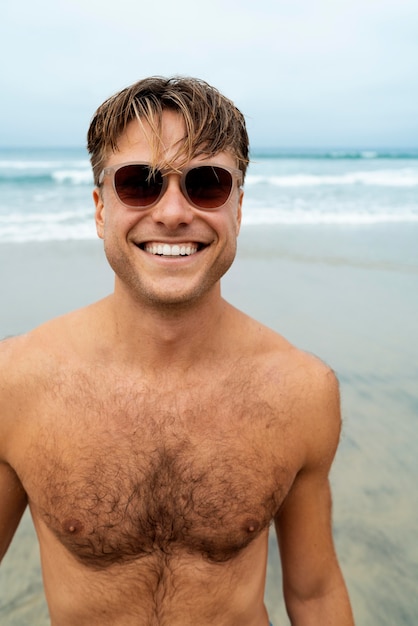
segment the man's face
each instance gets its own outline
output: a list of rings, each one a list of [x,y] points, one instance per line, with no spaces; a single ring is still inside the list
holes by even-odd
[[[100,192],[95,188],[96,222],[98,236],[103,239],[107,258],[116,275],[116,289],[127,290],[134,299],[155,306],[165,306],[192,302],[219,289],[219,280],[231,265],[236,253],[236,241],[240,225],[243,193],[234,182],[234,191],[227,203],[220,209],[209,211],[194,208],[180,191],[180,175],[173,172],[168,175],[168,184],[165,193],[153,207],[141,210],[128,208],[119,201],[113,189],[110,176],[106,176]],[[105,167],[132,162],[151,162],[153,157],[150,142],[151,130],[145,123],[143,129],[138,122],[132,121],[119,141],[118,150],[110,155]],[[162,152],[159,156],[160,162],[168,162],[176,153],[185,135],[184,123],[180,115],[172,111],[164,111],[162,122]],[[231,168],[238,167],[231,153],[224,152],[209,158],[198,157],[185,165],[221,165]],[[163,250],[171,255],[161,254]]]

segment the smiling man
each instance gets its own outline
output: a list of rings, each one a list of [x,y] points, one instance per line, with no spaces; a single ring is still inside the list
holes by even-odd
[[[5,553],[25,508],[29,504],[40,545],[45,590],[52,626],[269,626],[264,600],[269,526],[274,522],[279,540],[286,606],[293,626],[351,626],[353,622],[348,597],[333,546],[329,471],[338,444],[340,429],[338,385],[330,368],[228,304],[221,296],[220,280],[234,260],[241,219],[244,180],[248,159],[248,140],[243,116],[229,100],[200,80],[151,78],[139,82],[110,98],[96,112],[87,135],[95,182],[96,226],[115,276],[115,291],[106,299],[43,325],[26,335],[3,342],[0,351],[1,383],[0,408],[0,557]]]
[[[201,145],[195,154],[180,155],[187,133],[184,120],[176,110],[162,110],[158,128],[153,128],[155,121],[131,122],[118,142],[117,150],[106,159],[106,167],[101,170],[94,195],[96,206],[96,222],[99,236],[103,238],[107,257],[116,274],[116,289],[128,289],[131,298],[136,295],[148,307],[152,301],[156,305],[193,305],[203,296],[207,295],[213,298],[218,290],[212,289],[229,267],[234,259],[241,214],[242,190],[239,184],[243,179],[243,172],[238,168],[237,157],[225,150],[212,155],[206,153]],[[159,145],[153,146],[157,136]]]

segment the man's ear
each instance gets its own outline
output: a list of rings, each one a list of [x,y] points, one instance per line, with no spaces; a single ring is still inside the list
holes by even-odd
[[[104,209],[104,205],[101,192],[97,186],[93,191],[93,198],[96,209],[95,210],[95,221],[97,234],[99,238],[104,239],[104,224],[105,220]]]
[[[237,210],[236,234],[238,236],[240,231],[242,216],[242,207],[244,195],[244,190],[240,188],[239,191],[239,196]]]

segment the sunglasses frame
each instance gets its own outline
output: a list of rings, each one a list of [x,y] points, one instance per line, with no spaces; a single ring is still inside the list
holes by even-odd
[[[120,197],[116,189],[115,176],[118,170],[125,167],[139,165],[149,167],[151,174],[153,169],[151,164],[147,162],[128,162],[106,167],[101,171],[98,181],[99,188],[103,183],[105,177],[111,175],[113,190],[119,202],[127,208],[138,211],[147,210],[155,206],[163,196],[166,191],[168,184],[168,175],[176,175],[180,177],[180,188],[183,195],[190,204],[195,208],[202,211],[215,211],[220,209],[228,203],[234,191],[234,182],[238,183],[237,189],[242,188],[243,182],[243,174],[241,170],[216,163],[206,163],[196,164],[179,170],[155,168],[155,172],[162,175],[163,182],[160,193],[156,199],[149,204],[136,206],[125,203]],[[202,207],[193,202],[189,196],[186,187],[186,177],[189,172],[202,167],[208,167],[219,168],[225,170],[231,175],[232,181],[230,192],[226,200],[221,205],[214,207]]]

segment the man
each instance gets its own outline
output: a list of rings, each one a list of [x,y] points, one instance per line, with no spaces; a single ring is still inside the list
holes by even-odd
[[[87,135],[95,181],[94,198],[97,231],[115,275],[114,293],[100,302],[50,322],[26,335],[6,341],[1,347],[0,446],[0,556],[4,555],[28,502],[40,544],[45,591],[53,626],[269,626],[264,600],[269,525],[274,521],[279,539],[286,606],[293,626],[353,625],[347,593],[333,547],[328,476],[340,435],[338,386],[334,374],[318,360],[294,348],[286,340],[232,307],[220,297],[220,279],[233,262],[241,219],[244,177],[248,161],[248,142],[243,116],[228,99],[200,80],[151,78],[140,82],[109,99],[96,112]]]

